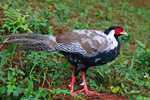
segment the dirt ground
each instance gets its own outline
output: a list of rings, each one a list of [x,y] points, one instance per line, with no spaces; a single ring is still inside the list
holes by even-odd
[[[99,93],[97,94],[85,94],[84,96],[84,94],[80,96],[87,100],[126,100],[120,97],[117,97],[110,93]],[[65,95],[64,100],[75,100],[77,99],[70,96],[66,96]],[[62,96],[62,98],[54,99],[55,100],[59,100],[63,98]],[[78,99],[81,100],[83,99]]]
[[[124,100],[129,98],[123,97],[121,95],[119,96],[115,96],[115,94],[111,93],[104,93],[90,94],[86,94],[82,93],[81,96],[82,97],[87,100]],[[51,23],[53,25],[53,29],[52,30],[54,31],[54,35],[59,35],[57,34],[67,31],[62,29],[66,28],[63,26],[63,27],[58,29],[58,27],[50,20],[48,21],[47,22],[47,23]],[[53,99],[54,100],[63,100],[61,99],[66,100],[76,100],[76,98],[71,97],[73,96],[68,95],[64,96],[65,95],[58,95],[57,98]],[[10,45],[11,44],[8,44],[4,45],[1,49],[0,47],[0,51],[3,50],[7,50]],[[6,17],[2,14],[0,14],[0,17],[2,18]],[[141,5],[143,4],[139,1],[138,0],[137,4]],[[60,88],[66,88],[66,86],[60,86],[62,87],[57,87]],[[132,46],[131,49],[134,49]],[[26,65],[24,64],[23,64],[24,66]],[[145,6],[144,3],[143,5]],[[69,25],[72,26],[74,25]],[[77,99],[80,100],[82,99]],[[1,29],[1,25],[0,27]]]
[[[105,93],[101,91],[103,93],[92,94],[88,93],[90,94],[85,94],[84,92],[80,93],[80,96],[85,99],[88,100],[125,100],[125,97],[120,96],[122,95],[118,96],[119,95],[115,96],[115,94],[111,93]],[[76,100],[78,99],[74,97],[71,97],[73,96],[66,94],[68,95],[63,96],[65,95],[60,94],[56,96],[55,99],[52,100]],[[55,88],[67,88],[69,90],[70,87],[67,85],[65,84],[69,84],[68,82],[64,82],[64,84],[62,84]],[[7,50],[10,45],[11,44],[4,44],[2,48],[0,49],[3,50]],[[74,83],[79,86],[77,90],[83,89],[82,88],[82,87],[78,85],[80,84],[77,80],[77,82]],[[49,84],[44,84],[44,88],[51,88],[47,85]],[[37,87],[38,89],[39,84],[38,86],[35,82],[34,87],[35,88]],[[46,80],[50,82],[51,80],[50,78],[46,78],[48,79]],[[21,69],[21,65],[20,67],[18,66],[19,69]],[[16,58],[15,60],[14,58],[15,62],[17,62]],[[26,66],[26,64],[23,64],[23,66]],[[16,56],[17,56],[17,54],[13,55]],[[79,99],[77,100],[82,100],[83,99]],[[15,64],[12,65],[15,66]],[[19,64],[19,59],[18,62]],[[27,85],[26,83],[25,85]],[[71,79],[71,76],[70,77]],[[21,95],[20,96],[21,98]]]

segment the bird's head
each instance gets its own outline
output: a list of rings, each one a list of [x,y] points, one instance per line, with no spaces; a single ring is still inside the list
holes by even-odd
[[[111,27],[106,30],[105,31],[104,33],[108,35],[115,35],[113,36],[117,37],[123,34],[126,35],[128,34],[123,30],[123,28],[119,26],[113,26]]]

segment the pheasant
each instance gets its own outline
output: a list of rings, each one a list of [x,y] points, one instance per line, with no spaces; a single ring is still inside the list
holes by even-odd
[[[17,49],[22,50],[31,50],[36,51],[55,52],[59,52],[63,54],[71,64],[75,66],[75,68],[73,72],[72,73],[72,79],[70,87],[70,92],[78,95],[79,93],[78,94],[79,91],[73,91],[74,84],[75,78],[81,70],[81,75],[83,82],[83,88],[81,91],[85,91],[85,93],[94,93],[93,91],[89,91],[87,87],[85,78],[85,74],[87,70],[90,66],[96,66],[105,64],[112,61],[113,60],[119,55],[120,49],[120,44],[119,39],[118,37],[123,34],[127,35],[127,34],[123,29],[122,27],[118,26],[112,26],[103,32],[98,30],[74,30],[70,32],[63,33],[57,36],[57,37],[45,35],[35,34],[29,34],[9,35],[3,37],[5,38],[16,38],[5,42],[8,43],[21,43],[25,44],[21,47]]]

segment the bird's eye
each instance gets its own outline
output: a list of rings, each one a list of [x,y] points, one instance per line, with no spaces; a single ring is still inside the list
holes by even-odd
[[[119,32],[119,29],[117,29],[116,32]]]

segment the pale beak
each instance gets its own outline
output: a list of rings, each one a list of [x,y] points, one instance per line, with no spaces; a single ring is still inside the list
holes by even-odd
[[[124,31],[119,34],[123,34],[128,36],[128,34]]]

